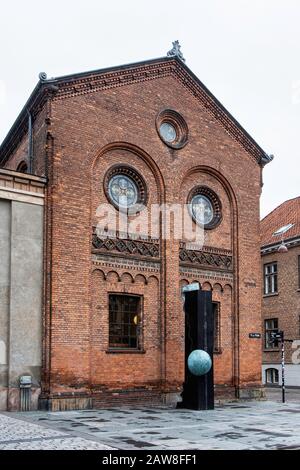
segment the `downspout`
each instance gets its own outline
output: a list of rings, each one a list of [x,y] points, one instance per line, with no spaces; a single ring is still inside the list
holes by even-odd
[[[32,120],[32,116],[29,110],[27,108],[28,118],[28,154],[29,170],[29,174],[33,174],[33,133]]]

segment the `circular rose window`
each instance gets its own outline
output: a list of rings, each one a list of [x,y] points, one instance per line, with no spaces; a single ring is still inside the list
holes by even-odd
[[[215,192],[209,188],[205,186],[198,186],[191,191],[188,197],[188,202],[189,210],[194,221],[198,224],[202,226],[206,229],[211,229],[216,227],[221,221],[222,216],[221,213],[221,204],[220,200]]]
[[[134,213],[142,209],[142,206],[146,205],[147,194],[144,180],[136,170],[126,165],[116,165],[109,169],[104,178],[104,187],[107,198],[117,209]]]
[[[170,109],[166,109],[159,113],[156,119],[156,126],[159,136],[164,143],[170,147],[174,149],[179,149],[183,148],[186,144],[188,140],[188,128],[186,123],[183,117],[177,112]]]
[[[109,193],[110,197],[114,202],[118,206],[126,209],[133,206],[137,203],[138,195],[138,189],[134,181],[128,177],[124,175],[117,175],[112,177],[109,183]]]

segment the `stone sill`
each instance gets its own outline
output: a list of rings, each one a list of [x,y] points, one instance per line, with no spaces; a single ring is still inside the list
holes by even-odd
[[[141,350],[125,349],[109,349],[105,351],[107,352],[105,353],[110,354],[114,354],[118,353],[125,354],[145,354],[146,351],[145,350]]]

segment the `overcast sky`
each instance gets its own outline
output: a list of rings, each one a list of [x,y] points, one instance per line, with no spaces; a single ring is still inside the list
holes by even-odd
[[[286,199],[300,195],[299,159],[300,155],[300,0],[294,0],[83,0],[53,0],[47,3],[36,0],[6,0],[1,2],[0,15],[0,141],[2,141],[38,80],[38,73],[43,70],[51,77],[154,58],[164,56],[171,47],[171,42],[176,39],[180,41],[187,64],[192,70],[266,151],[275,155],[275,160],[265,168],[261,212],[263,216]]]

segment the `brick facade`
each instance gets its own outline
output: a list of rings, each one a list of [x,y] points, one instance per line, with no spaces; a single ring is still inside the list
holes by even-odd
[[[118,403],[175,401],[180,393],[184,379],[184,319],[181,295],[181,286],[197,281],[203,289],[212,289],[214,301],[220,302],[220,350],[215,356],[215,382],[219,396],[260,396],[261,378],[261,342],[249,338],[249,331],[261,332],[261,277],[259,243],[259,202],[261,191],[261,150],[183,64],[178,59],[161,59],[113,70],[68,77],[40,85],[46,90],[34,112],[34,170],[48,176],[45,217],[43,374],[41,403],[46,403],[53,409],[99,406]],[[206,259],[195,261],[185,257],[183,240],[159,238],[157,256],[127,253],[125,247],[101,248],[93,243],[93,228],[97,222],[96,211],[99,204],[107,202],[103,186],[104,174],[115,164],[128,164],[140,173],[147,185],[148,205],[166,203],[185,203],[192,188],[198,184],[207,186],[217,194],[222,204],[222,221],[217,227],[205,232]],[[131,293],[143,296],[143,349],[136,353],[108,352],[108,293]],[[173,109],[182,115],[188,126],[188,142],[182,149],[172,149],[161,140],[156,129],[157,116],[165,109]],[[26,149],[26,131],[7,153],[5,167],[15,169]]]
[[[263,284],[262,289],[263,300],[262,304],[263,328],[266,320],[277,319],[278,323],[278,329],[283,330],[286,339],[296,340],[300,341],[300,219],[300,197],[294,199],[287,201],[278,207],[263,220],[261,224],[262,252],[262,271],[264,271],[265,264],[277,263],[277,288],[275,293],[265,294]],[[295,351],[293,347],[293,343],[285,342],[286,376],[286,384],[289,386],[300,386],[300,368],[299,364],[293,364],[292,356]],[[276,347],[271,349],[266,347],[265,340],[263,346],[263,381],[266,381],[265,371],[270,368],[274,368],[279,371],[278,378],[279,384],[281,381],[281,357],[280,344]],[[281,236],[274,237],[273,232],[288,224],[294,225],[282,236],[289,251],[281,253],[277,251],[281,241]]]

